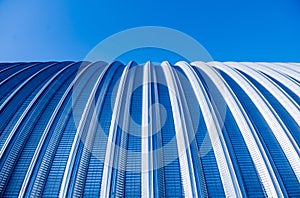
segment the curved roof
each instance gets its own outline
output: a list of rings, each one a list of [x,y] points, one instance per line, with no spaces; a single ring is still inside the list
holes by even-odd
[[[126,65],[116,61],[110,64],[103,62],[37,62],[33,63],[0,63],[0,196],[7,196],[103,196],[134,197],[138,196],[153,197],[188,197],[205,196],[214,197],[227,196],[231,197],[250,196],[256,197],[267,196],[273,197],[284,196],[296,197],[300,195],[300,115],[300,69],[298,63],[208,62],[179,62],[173,65],[165,61],[159,65],[154,65],[150,62],[140,66],[133,62]]]

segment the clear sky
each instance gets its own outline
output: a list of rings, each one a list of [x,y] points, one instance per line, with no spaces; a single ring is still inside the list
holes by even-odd
[[[111,0],[105,1],[85,0],[0,0],[0,62],[13,61],[82,60],[90,50],[102,40],[113,34],[126,29],[141,26],[163,26],[179,30],[193,37],[206,48],[215,61],[294,61],[300,62],[300,0],[253,0],[249,1],[237,0],[205,0],[184,1],[164,0],[150,0],[146,1],[140,0]]]

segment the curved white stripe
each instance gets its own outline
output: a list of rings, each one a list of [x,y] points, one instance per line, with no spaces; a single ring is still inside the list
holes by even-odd
[[[153,150],[152,139],[152,124],[149,124],[151,120],[150,116],[152,115],[150,107],[151,103],[150,101],[151,99],[151,86],[149,86],[150,78],[151,78],[150,67],[150,62],[148,62],[144,65],[143,70],[144,68],[143,75],[143,90],[142,95],[143,93],[142,102],[142,132],[141,130],[142,138],[142,145],[141,143],[142,149],[141,147],[142,153],[141,173],[142,181],[142,197],[154,197],[153,180],[153,159],[151,155]]]
[[[156,133],[157,131],[161,131],[161,126],[164,124],[165,120],[162,121],[163,117],[161,116],[161,112],[159,107],[157,106],[159,105],[154,105],[154,109],[151,113],[152,119],[151,125],[152,123],[152,133]],[[153,92],[154,98],[153,96],[154,100],[152,103],[159,103],[159,93],[158,86],[159,86],[157,74],[156,66],[153,66],[151,69],[153,76],[152,74],[154,84],[152,94]],[[161,150],[155,150],[152,157],[153,157],[154,161],[153,165],[156,171],[158,167],[163,167],[164,163],[164,153],[162,149]],[[163,177],[159,177],[159,183],[157,183],[155,188],[154,190],[157,194],[153,194],[155,195],[159,194],[158,195],[161,197],[165,196],[165,185],[161,186],[159,185],[165,184],[164,176],[162,172],[160,173],[156,172],[157,175],[161,175]],[[156,139],[153,140],[156,141],[157,145],[156,149],[158,148],[162,148],[163,147],[162,142],[162,134],[158,134],[156,138]],[[155,120],[153,118],[154,116]]]
[[[286,75],[298,80],[299,82],[300,80],[300,71],[297,70],[297,67],[286,63],[273,63],[275,64],[269,63],[264,63],[264,65],[270,67],[270,68],[274,68],[274,66],[276,66],[276,70],[277,70],[285,74],[286,74]]]
[[[228,197],[241,197],[242,195],[240,187],[230,158],[225,141],[222,134],[221,128],[215,114],[215,112],[211,104],[208,96],[201,82],[191,67],[191,66],[184,62],[180,62],[176,64],[184,71],[188,78],[191,84],[195,94],[201,110],[203,114],[203,117],[207,126],[209,136],[211,143],[216,159],[219,171],[220,171],[221,180],[223,184],[225,195]]]
[[[0,107],[0,111],[4,108],[15,95],[25,86],[28,82],[34,78],[39,74],[50,67],[54,65],[56,63],[52,63],[54,64],[51,64],[43,68],[32,75],[28,78],[16,89],[10,94],[8,98],[6,98],[6,100],[2,103]]]
[[[254,129],[249,119],[241,105],[228,85],[224,79],[219,75],[213,71],[212,66],[217,63],[210,63],[210,66],[207,65],[201,62],[196,62],[191,64],[194,65],[201,69],[207,74],[217,87],[222,95],[233,115],[240,130],[247,146],[256,168],[259,176],[266,191],[267,195],[273,197],[282,195],[281,189],[279,187],[278,183],[271,169],[271,173],[270,175],[269,165],[266,161],[263,155],[260,151],[260,147],[259,143],[255,137],[255,134],[253,133]],[[215,80],[221,78],[226,87],[220,87],[220,83]]]
[[[90,121],[88,127],[86,138],[81,141],[84,141],[84,147],[81,155],[80,158],[79,166],[77,172],[75,180],[75,184],[73,188],[73,192],[72,196],[75,197],[82,197],[83,188],[85,184],[81,179],[85,178],[87,173],[85,169],[88,167],[88,163],[89,161],[88,157],[93,147],[95,134],[98,124],[98,115],[100,110],[100,106],[103,102],[104,101],[104,97],[99,97],[99,99],[98,99]],[[102,66],[102,71],[100,71],[100,73],[104,73],[108,70],[108,66],[107,65],[104,69]]]
[[[300,74],[299,68],[300,70],[299,63],[285,63],[281,62],[279,63],[275,63],[275,64],[280,66],[283,67],[287,68],[292,71],[298,74]]]
[[[66,69],[69,67],[66,67],[64,68],[58,72],[50,79],[47,82],[39,91],[35,96],[30,102],[29,104],[23,112],[22,114],[13,128],[0,151],[0,159],[2,159],[4,153],[11,140],[19,127],[21,123],[29,111],[39,98],[40,96],[45,90],[52,82],[58,76]]]
[[[196,145],[196,141],[195,137],[197,128],[195,128],[192,118],[193,115],[189,106],[187,97],[190,97],[185,93],[184,89],[186,89],[188,85],[189,87],[190,85],[188,79],[184,80],[182,80],[186,78],[176,69],[174,69],[173,75],[175,80],[174,85],[175,83],[178,92],[177,92],[179,97],[180,107],[182,115],[182,121],[184,124],[186,131],[184,134],[186,139],[186,143],[187,149],[186,151],[188,159],[190,172],[191,174],[191,183],[192,181],[194,187],[193,189],[195,192],[195,196],[203,197],[208,195],[207,194],[204,182],[200,182],[199,185],[201,185],[198,190],[197,187],[197,183],[195,175],[195,170],[196,172],[194,164],[196,164],[201,163],[199,158],[195,162],[192,156],[192,152],[191,148],[192,144],[197,147],[194,147],[194,153],[195,151],[198,156],[202,156]],[[201,169],[199,174],[202,174]]]
[[[116,182],[116,188],[117,188],[115,197],[123,197],[124,195],[124,188],[125,186],[124,179],[126,176],[127,164],[128,160],[127,149],[125,149],[128,145],[127,139],[128,141],[128,136],[127,132],[129,131],[130,124],[129,126],[130,120],[129,122],[130,116],[130,110],[132,91],[135,78],[135,73],[136,67],[131,67],[129,72],[128,73],[127,79],[129,79],[128,85],[126,88],[127,92],[125,97],[123,101],[125,102],[124,106],[125,107],[121,109],[122,112],[119,119],[120,119],[122,125],[122,129],[125,129],[126,131],[123,130],[121,138],[118,164],[117,167],[118,167],[120,171],[118,171]],[[133,65],[132,61],[129,65]]]
[[[112,177],[111,179],[112,173],[111,175],[112,168],[112,164],[114,159],[115,143],[116,133],[118,120],[120,115],[119,111],[120,111],[121,101],[123,93],[125,82],[130,65],[127,65],[124,69],[120,80],[115,101],[113,108],[113,110],[110,128],[109,130],[109,134],[107,142],[105,158],[104,162],[104,166],[102,178],[101,187],[100,197],[104,197],[109,198],[110,194],[110,190],[111,186],[110,186]]]
[[[220,63],[214,63],[213,65],[217,68],[221,68],[223,71],[228,73],[232,77],[234,81],[240,85],[240,86],[250,98],[264,118],[267,123],[278,141],[284,152],[288,160],[289,161],[294,172],[300,182],[300,159],[298,154],[300,149],[293,146],[297,144],[295,142],[291,142],[291,138],[288,130],[284,124],[278,116],[272,107],[264,97],[247,79],[242,77],[237,71],[233,72],[235,70],[229,69],[231,68]]]
[[[28,69],[37,65],[37,63],[35,64],[33,64],[26,67],[20,70],[19,70],[11,75],[7,77],[7,78],[0,82],[0,86],[1,86],[9,80],[18,74]],[[56,64],[54,63],[50,65]]]
[[[288,63],[284,63],[287,64],[294,70],[299,73],[300,73],[300,63],[292,62]]]
[[[85,67],[76,77],[70,84],[61,98],[51,116],[44,131],[43,132],[37,147],[34,154],[32,158],[29,166],[27,171],[18,197],[23,197],[28,186],[29,182],[30,179],[38,158],[40,154],[42,147],[43,146],[47,136],[54,121],[61,107],[67,96],[71,90],[73,86],[78,79],[81,75],[88,67]],[[71,64],[69,65],[71,66],[75,64],[75,63]]]
[[[18,63],[17,63],[15,64],[14,64],[1,70],[0,69],[0,73],[1,73],[12,68],[16,67],[22,65]],[[4,64],[5,64],[5,63],[4,62]]]
[[[94,100],[95,94],[102,79],[105,73],[106,72],[102,72],[99,76],[93,87],[86,104],[78,126],[76,132],[72,145],[67,163],[65,169],[60,189],[59,197],[66,197],[67,195],[69,184],[73,166],[74,166],[75,159],[79,144],[81,139],[80,139],[88,114],[89,111],[92,104]],[[94,64],[92,62],[89,66]],[[106,69],[109,67],[108,65]]]
[[[297,82],[293,79],[292,79],[287,75],[283,72],[281,71],[280,67],[268,67],[269,64],[263,63],[256,64],[252,63],[242,63],[248,66],[251,64],[251,68],[252,67],[258,70],[271,76],[283,84],[289,89],[293,92],[299,97],[300,97],[300,83]],[[298,107],[299,109],[299,104],[295,103]],[[270,66],[272,66],[271,64]]]
[[[197,187],[194,175],[194,170],[192,165],[192,161],[189,141],[188,138],[188,134],[187,127],[185,122],[185,118],[182,111],[182,102],[178,94],[176,97],[173,93],[179,93],[175,83],[176,83],[175,77],[171,67],[168,62],[163,62],[161,65],[165,76],[168,87],[169,95],[171,103],[176,134],[176,138],[179,158],[182,181],[184,193],[186,197],[198,197]]]
[[[231,63],[225,64],[235,68],[236,68],[248,74],[249,75],[258,82],[273,95],[286,110],[295,121],[300,127],[300,114],[299,105],[290,97],[288,95],[283,89],[275,85],[274,82],[269,79],[264,75],[250,68],[251,67],[255,67],[255,63],[246,63],[244,64],[248,66],[241,65],[243,64]],[[300,97],[300,87],[298,87],[298,93]]]

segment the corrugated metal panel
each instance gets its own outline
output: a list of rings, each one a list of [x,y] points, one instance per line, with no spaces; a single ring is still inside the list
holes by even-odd
[[[154,65],[149,62],[144,65],[138,65],[132,62],[127,65],[117,62],[110,64],[102,62],[48,62],[46,63],[1,63],[0,68],[0,196],[69,196],[134,197],[138,196],[149,197],[218,197],[222,196],[237,197],[285,196],[294,197],[300,196],[300,152],[299,148],[300,138],[300,92],[299,63],[278,63],[196,62],[189,64],[181,61],[174,66],[165,61],[160,65]]]

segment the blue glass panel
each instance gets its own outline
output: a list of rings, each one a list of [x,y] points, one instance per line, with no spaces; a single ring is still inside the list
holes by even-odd
[[[222,73],[223,76],[228,83],[233,89],[246,112],[250,118],[259,135],[260,139],[263,143],[266,151],[268,155],[269,154],[272,159],[271,164],[272,162],[274,172],[277,176],[278,180],[283,182],[284,186],[281,186],[287,190],[288,196],[295,196],[299,193],[300,185],[282,149],[272,131],[261,114],[253,103],[249,97],[241,88],[241,87],[228,76],[224,73]]]

